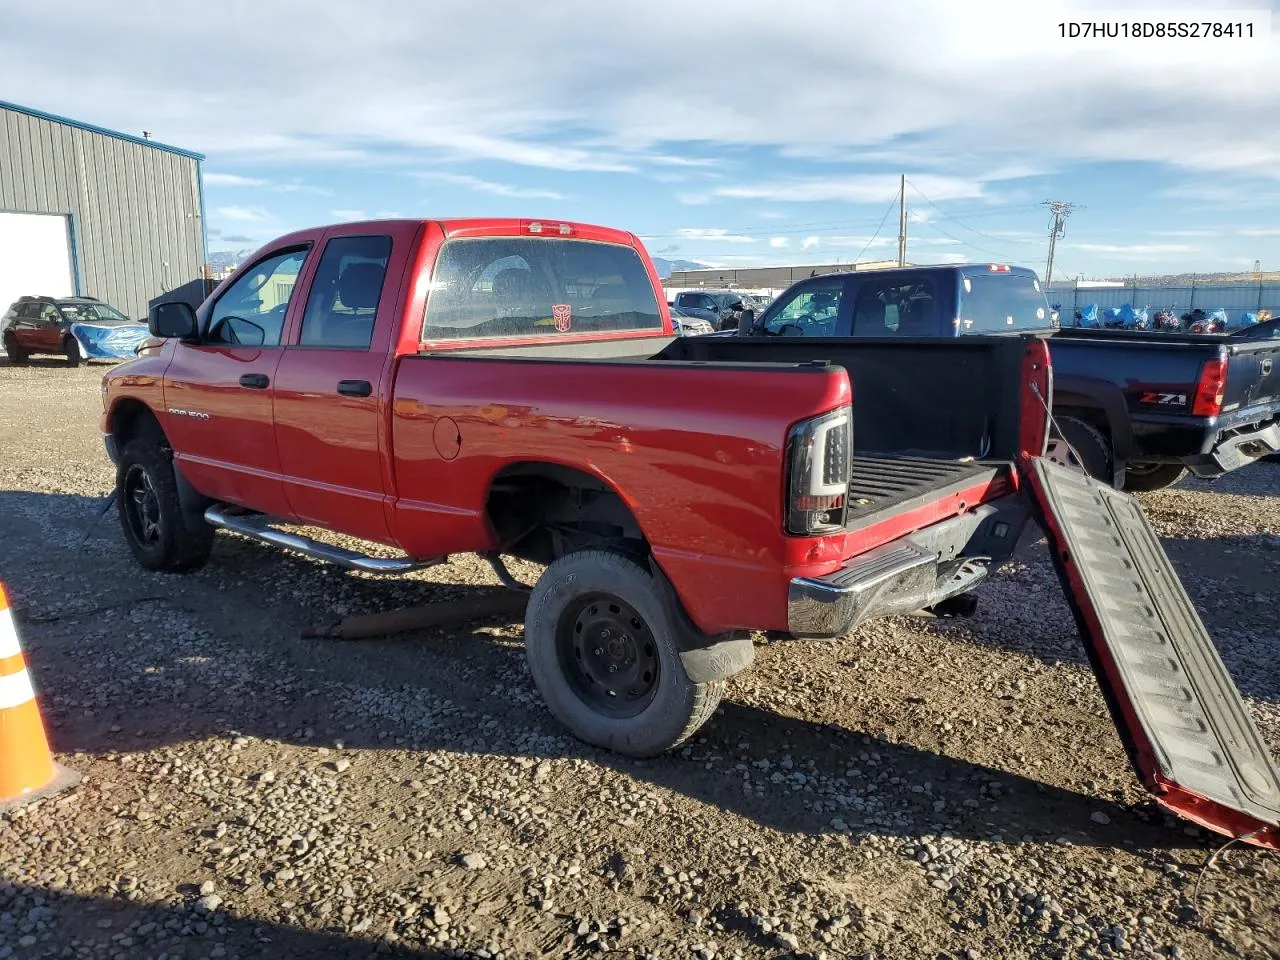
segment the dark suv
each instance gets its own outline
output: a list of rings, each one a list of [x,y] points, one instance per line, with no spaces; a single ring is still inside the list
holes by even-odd
[[[761,312],[761,305],[750,296],[737,291],[711,289],[709,290],[687,291],[677,294],[673,305],[684,313],[696,318],[706,320],[717,330],[727,330],[736,329],[743,310],[750,309],[757,313]]]

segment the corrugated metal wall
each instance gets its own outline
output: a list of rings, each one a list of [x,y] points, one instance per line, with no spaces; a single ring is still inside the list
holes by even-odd
[[[1139,307],[1148,307],[1152,311],[1168,308],[1181,315],[1196,307],[1209,311],[1221,308],[1227,310],[1229,320],[1237,322],[1242,312],[1268,309],[1280,317],[1280,283],[1197,284],[1193,286],[1166,286],[1081,287],[1077,289],[1074,284],[1052,284],[1046,293],[1050,303],[1061,303],[1065,321],[1077,310],[1090,304],[1098,304],[1101,309],[1129,304]]]
[[[108,301],[131,317],[145,319],[149,300],[202,276],[204,248],[201,220],[199,160],[192,156],[0,107],[0,211],[71,214],[79,293]]]

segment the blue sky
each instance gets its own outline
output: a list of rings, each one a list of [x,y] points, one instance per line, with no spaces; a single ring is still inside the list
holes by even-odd
[[[1143,4],[902,1],[892,3],[738,0],[502,3],[464,0],[293,3],[229,0],[216,6],[142,0],[127,6],[56,0],[21,6],[4,0],[0,87],[4,99],[205,152],[206,222],[211,250],[251,248],[289,229],[337,220],[390,216],[510,215],[595,221],[636,231],[655,254],[721,265],[838,262],[895,255],[897,176],[909,176],[909,259],[916,262],[1007,260],[1044,268],[1048,197],[1080,203],[1057,254],[1058,276],[1226,270],[1280,269],[1280,42],[1268,31],[1275,3],[1239,14],[1240,4],[1196,3],[1186,18],[1255,22],[1254,40],[1063,40],[1057,22],[1112,19]],[[1176,2],[1153,7],[1179,16]]]

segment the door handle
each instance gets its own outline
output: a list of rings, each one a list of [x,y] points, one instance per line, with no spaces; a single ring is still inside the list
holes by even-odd
[[[263,374],[244,374],[239,379],[240,385],[247,388],[260,389],[264,389],[268,387],[269,383],[269,378]]]
[[[338,393],[345,396],[360,397],[367,397],[371,395],[372,389],[370,382],[365,380],[343,380],[338,382],[337,389]]]

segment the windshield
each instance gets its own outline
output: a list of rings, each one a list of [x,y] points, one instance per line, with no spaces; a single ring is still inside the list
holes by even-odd
[[[661,331],[662,319],[646,267],[634,249],[621,245],[575,240],[519,237],[450,240],[443,246],[434,271],[422,335],[422,340],[535,336],[629,330]]]
[[[960,296],[960,333],[989,333],[1014,330],[1047,329],[1053,326],[1048,305],[1038,280],[1028,273],[975,273],[962,273]]]
[[[96,322],[131,322],[128,318],[106,303],[87,303],[86,302],[59,302],[58,307],[65,318],[70,321],[91,323]]]

